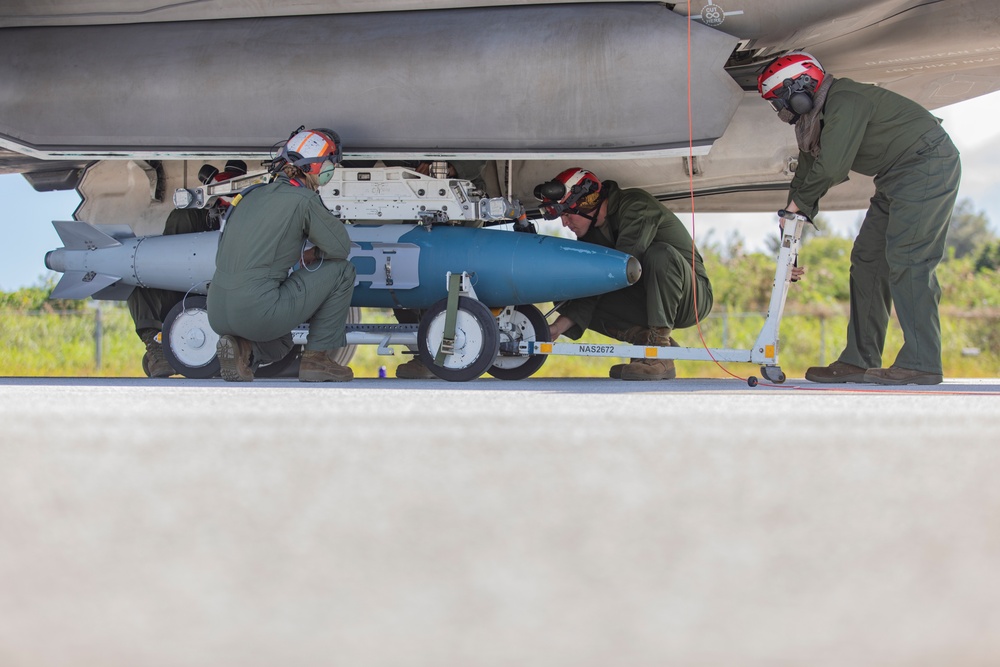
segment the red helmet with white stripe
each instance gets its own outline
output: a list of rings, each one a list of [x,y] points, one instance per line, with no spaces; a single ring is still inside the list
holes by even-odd
[[[758,90],[761,96],[771,104],[775,111],[789,109],[797,114],[807,113],[812,109],[813,101],[812,96],[822,83],[825,77],[825,70],[813,56],[804,52],[794,52],[777,58],[766,67],[758,78]]]
[[[579,168],[571,168],[560,173],[553,180],[537,185],[534,191],[534,196],[541,201],[541,211],[545,219],[553,220],[561,216],[565,213],[577,213],[582,199],[600,191],[602,182],[590,171]]]

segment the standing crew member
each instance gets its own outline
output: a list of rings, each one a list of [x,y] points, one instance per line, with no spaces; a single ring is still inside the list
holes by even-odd
[[[208,291],[208,314],[211,327],[221,335],[217,347],[223,378],[228,381],[252,381],[254,365],[282,359],[292,348],[291,329],[307,320],[309,324],[308,340],[300,362],[299,381],[350,381],[353,377],[352,370],[334,361],[335,350],[346,345],[345,327],[353,291],[355,269],[348,259],[351,243],[343,223],[326,208],[317,192],[320,185],[329,182],[342,154],[338,135],[326,129],[304,131],[301,127],[286,143],[271,164],[271,171],[278,174],[270,184],[250,190],[234,203],[218,246],[215,274]],[[316,246],[316,261],[289,274],[289,268],[303,259],[306,239]]]
[[[798,166],[790,187],[787,210],[815,218],[819,201],[829,188],[846,180],[850,170],[874,177],[876,190],[852,250],[850,276],[850,314],[846,347],[837,361],[826,367],[808,368],[805,379],[827,383],[864,382],[884,384],[936,384],[942,382],[941,339],[938,308],[941,292],[934,270],[944,255],[946,233],[958,191],[961,172],[959,154],[937,118],[913,101],[881,88],[831,76],[808,53],[798,52],[780,57],[768,65],[758,79],[758,89],[784,122],[793,124],[800,152]],[[885,336],[893,302],[904,334],[904,344],[890,369],[881,368]]]
[[[580,240],[613,248],[636,257],[642,265],[642,276],[635,285],[599,296],[569,301],[558,308],[559,316],[550,327],[551,341],[563,334],[577,340],[587,328],[635,345],[663,346],[676,345],[670,336],[672,330],[690,327],[710,312],[713,303],[712,288],[700,254],[695,250],[691,236],[677,217],[642,189],[621,189],[616,182],[608,180],[602,182],[590,171],[573,168],[560,173],[554,180],[538,185],[534,192],[546,220],[559,218]],[[609,377],[625,380],[659,380],[675,378],[676,372],[672,359],[643,358],[612,366]]]

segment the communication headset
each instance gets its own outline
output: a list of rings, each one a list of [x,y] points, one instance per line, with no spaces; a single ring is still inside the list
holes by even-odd
[[[573,213],[589,217],[585,214],[578,213],[578,201],[596,191],[600,190],[601,186],[599,181],[588,179],[581,180],[572,186],[568,191],[565,183],[557,177],[557,179],[540,184],[534,189],[534,196],[542,202],[540,209],[544,218],[548,220],[556,219],[564,213]]]
[[[811,77],[805,74],[795,79],[785,79],[782,86],[780,96],[774,99],[768,100],[777,111],[787,109],[800,116],[808,113],[814,109],[814,100],[813,96],[816,86],[816,81]]]

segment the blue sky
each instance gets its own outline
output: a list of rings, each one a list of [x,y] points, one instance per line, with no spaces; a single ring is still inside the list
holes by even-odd
[[[37,284],[50,273],[44,266],[44,253],[62,245],[51,224],[52,220],[71,220],[73,212],[79,203],[79,196],[74,192],[37,193],[20,175],[0,175],[0,233],[6,241],[0,245],[0,291],[10,291]],[[1000,152],[1000,92],[934,111],[940,117],[963,155],[963,179],[960,196],[972,198],[977,210],[984,210],[996,231],[1000,231]],[[749,249],[762,249],[764,239],[775,230],[775,217],[770,214],[696,214],[696,234],[701,238],[711,233],[716,240],[727,239],[734,230],[743,236]],[[859,210],[824,214],[839,233],[846,234],[853,228],[860,214]],[[689,220],[688,215],[681,215],[681,220]]]

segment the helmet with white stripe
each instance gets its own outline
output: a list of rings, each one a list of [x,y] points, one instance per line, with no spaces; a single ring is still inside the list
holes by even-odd
[[[545,219],[553,220],[567,213],[578,213],[581,207],[596,203],[598,199],[597,195],[601,188],[601,181],[590,171],[579,168],[571,168],[560,173],[553,180],[537,185],[534,191],[534,196],[541,201],[541,211]]]
[[[771,62],[758,77],[758,91],[762,97],[770,103],[776,112],[786,108],[799,115],[810,112],[813,106],[813,96],[825,78],[825,70],[813,56],[804,52],[793,52],[780,57]]]

